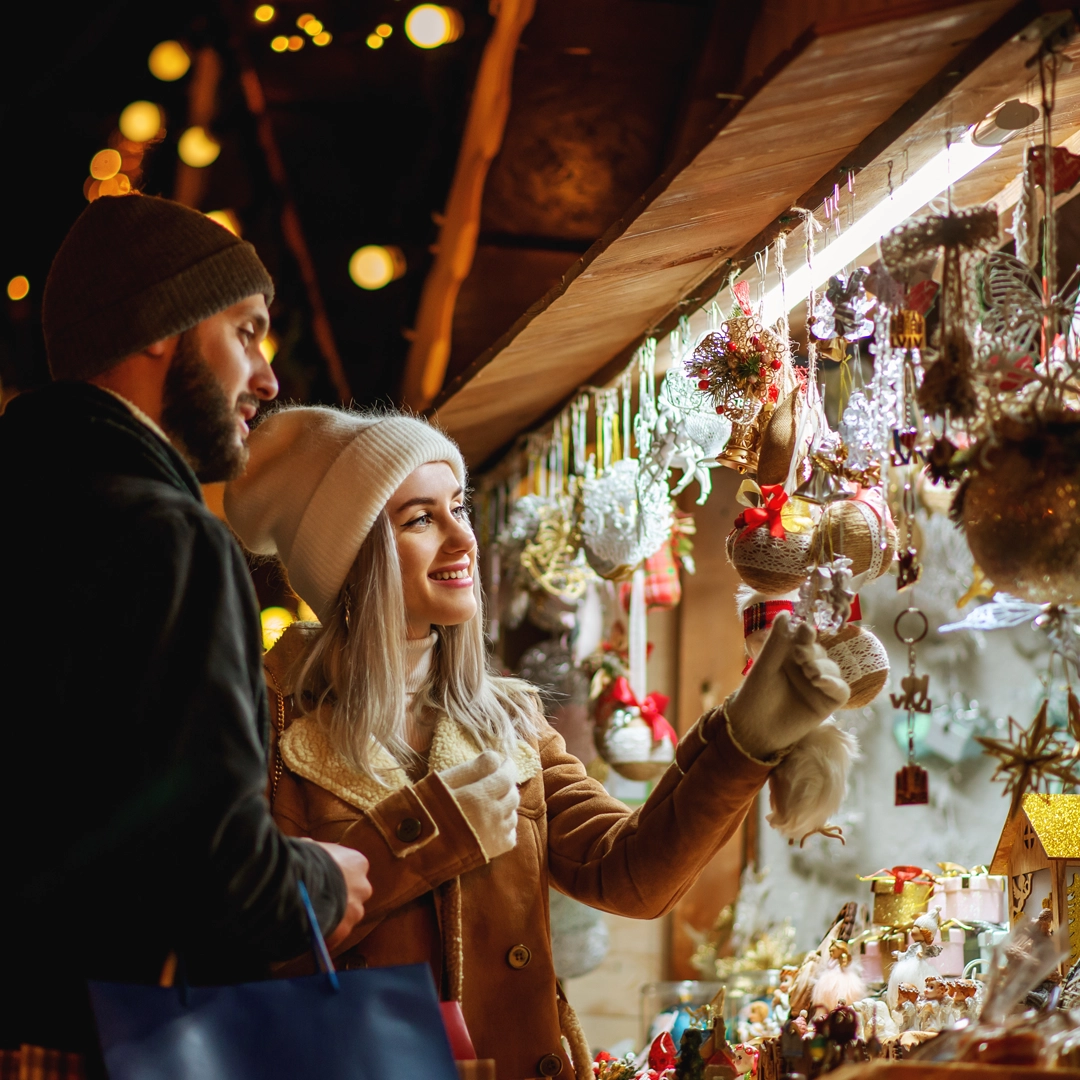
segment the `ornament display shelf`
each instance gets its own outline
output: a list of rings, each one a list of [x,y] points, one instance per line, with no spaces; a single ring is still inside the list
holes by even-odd
[[[832,1080],[965,1080],[969,1078],[981,1080],[1044,1080],[1048,1077],[1080,1077],[1080,1070],[1049,1070],[1026,1066],[984,1065],[977,1063],[936,1063],[888,1061],[874,1061],[866,1063],[845,1066],[829,1075]]]

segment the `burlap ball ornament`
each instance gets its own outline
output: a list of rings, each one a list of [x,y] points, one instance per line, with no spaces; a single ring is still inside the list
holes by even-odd
[[[825,509],[814,533],[811,555],[812,560],[826,562],[838,556],[844,556],[852,560],[851,571],[854,576],[865,581],[875,580],[888,570],[895,556],[897,545],[897,532],[882,498],[871,496],[866,499],[853,499],[831,503]]]
[[[998,423],[990,446],[974,458],[975,466],[958,493],[952,516],[963,525],[974,560],[999,590],[1035,603],[1080,603],[1080,418],[1071,413],[1034,421],[1006,420]]]
[[[751,529],[733,530],[727,538],[727,551],[729,559],[743,581],[753,589],[773,597],[797,589],[805,579],[809,565],[814,532],[808,530],[804,532],[787,531],[783,536],[773,537],[766,525]]]
[[[888,655],[882,643],[873,633],[857,625],[848,623],[835,635],[818,638],[828,655],[837,665],[850,690],[850,697],[845,709],[855,709],[870,704],[886,686],[890,670]]]

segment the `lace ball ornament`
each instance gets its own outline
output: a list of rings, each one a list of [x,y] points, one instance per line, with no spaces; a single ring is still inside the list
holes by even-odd
[[[1080,603],[1080,415],[1063,413],[1055,417],[1026,421],[1007,419],[998,423],[989,443],[975,458],[971,474],[959,491],[952,513],[962,525],[975,562],[1000,590],[1033,603]]]
[[[623,459],[613,463],[598,477],[587,480],[583,486],[583,511],[581,529],[584,548],[589,565],[601,576],[610,580],[625,580],[647,558],[655,553],[670,537],[672,525],[670,496],[665,482],[641,482],[637,459]]]
[[[646,781],[658,779],[674,759],[675,747],[667,736],[654,742],[652,729],[641,717],[638,708],[619,705],[609,711],[603,710],[599,713],[595,730],[595,741],[599,755],[617,772],[629,780]]]
[[[751,529],[733,530],[727,538],[727,551],[729,559],[743,581],[753,589],[770,596],[775,596],[798,589],[809,570],[813,532],[787,532],[781,537],[773,537],[765,524]]]
[[[888,681],[890,670],[888,655],[883,644],[873,633],[857,625],[849,623],[833,636],[819,638],[819,642],[825,649],[829,658],[835,662],[850,690],[850,698],[844,708],[849,710],[863,707],[875,700],[885,687]]]
[[[811,554],[815,561],[827,560],[841,555],[851,559],[851,575],[864,582],[875,580],[888,570],[895,556],[898,539],[896,530],[883,499],[876,493],[864,499],[853,499],[831,503],[825,509],[815,531]]]

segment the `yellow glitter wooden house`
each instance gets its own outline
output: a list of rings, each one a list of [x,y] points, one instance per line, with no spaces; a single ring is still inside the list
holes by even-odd
[[[1022,916],[1037,917],[1044,908],[1052,910],[1054,934],[1068,937],[1071,956],[1064,966],[1066,970],[1080,958],[1080,794],[1029,794],[1024,795],[1020,808],[1003,830],[990,868],[992,874],[1008,875],[1010,925],[1014,925]]]

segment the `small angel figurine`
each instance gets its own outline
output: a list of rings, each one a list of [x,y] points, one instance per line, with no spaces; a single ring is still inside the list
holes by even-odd
[[[911,943],[903,953],[893,952],[896,962],[891,970],[886,997],[890,1009],[896,1012],[899,1002],[897,990],[901,983],[912,983],[921,993],[928,977],[938,976],[939,972],[926,961],[940,954],[942,948],[932,943],[940,928],[940,916],[937,909],[933,909],[916,919],[910,933]]]
[[[838,938],[829,945],[827,962],[814,985],[812,993],[812,1004],[816,1007],[820,1006],[830,1013],[842,1003],[851,1003],[863,999],[867,993],[867,987],[861,976],[857,962],[852,956],[848,942]]]
[[[918,1007],[919,989],[913,984],[904,982],[899,984],[897,991],[898,996],[897,1005],[892,1011],[893,1016],[900,1033],[918,1030]]]
[[[857,1036],[865,1042],[869,1042],[873,1038],[880,1040],[899,1034],[897,1025],[885,1002],[876,998],[866,997],[855,1002],[853,1006],[859,1018],[859,1028]]]
[[[951,1020],[951,1004],[945,981],[938,975],[926,977],[924,988],[918,1000],[918,1016],[919,1030],[938,1032],[948,1026]]]

